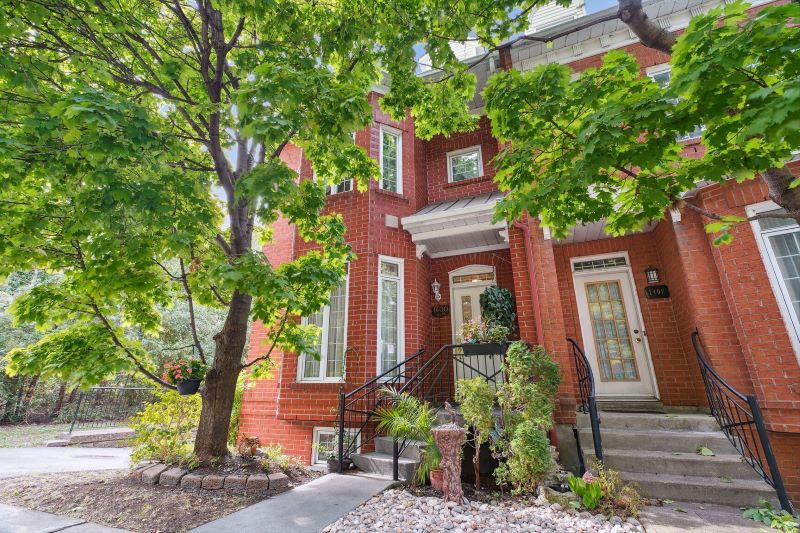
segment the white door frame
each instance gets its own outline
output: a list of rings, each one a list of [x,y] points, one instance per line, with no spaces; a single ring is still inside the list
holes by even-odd
[[[471,287],[486,287],[496,285],[496,272],[494,267],[490,265],[473,264],[455,269],[448,273],[448,280],[450,301],[451,307],[450,311],[451,325],[451,342],[455,342],[457,332],[457,328],[455,316],[455,292],[458,288]],[[469,282],[454,284],[453,279],[457,276],[473,274],[487,274],[492,273],[492,280]]]
[[[638,400],[643,399],[660,399],[660,394],[654,370],[651,351],[649,346],[638,296],[630,265],[629,255],[626,251],[570,258],[570,267],[572,271],[573,284],[578,310],[578,326],[580,330],[584,350],[588,352],[590,346],[595,346],[594,337],[586,339],[586,331],[591,331],[591,323],[584,325],[583,315],[588,319],[588,305],[582,314],[581,308],[582,302],[586,302],[586,297],[581,291],[583,285],[581,281],[587,278],[601,276],[607,274],[621,274],[627,281],[630,287],[633,301],[628,302],[623,291],[623,300],[627,310],[630,329],[630,317],[637,319],[642,332],[641,337],[641,344],[644,351],[644,358],[647,368],[645,369],[639,368],[640,377],[648,377],[652,385],[653,396],[638,394],[602,394],[599,390],[599,373],[595,371],[595,379],[598,397]],[[625,257],[625,265],[575,272],[574,263],[605,258]],[[591,364],[593,357],[595,364],[599,366],[596,353],[585,353]]]

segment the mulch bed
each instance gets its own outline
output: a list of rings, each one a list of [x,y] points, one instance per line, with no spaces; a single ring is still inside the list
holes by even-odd
[[[0,486],[0,502],[82,519],[89,521],[139,532],[174,532],[185,531],[226,515],[269,497],[269,494],[239,494],[223,490],[211,491],[141,484],[130,477],[128,469],[98,472],[80,472],[36,475],[4,480]],[[286,472],[290,479],[290,486],[297,486],[318,477],[323,473],[297,467],[292,467]]]

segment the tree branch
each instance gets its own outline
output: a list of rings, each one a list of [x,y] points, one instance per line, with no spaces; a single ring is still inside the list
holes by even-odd
[[[194,344],[196,347],[201,360],[205,364],[207,364],[204,351],[199,339],[197,332],[195,314],[192,293],[188,283],[188,281],[183,259],[179,257],[179,262],[181,273],[180,280],[186,296],[189,314],[191,332]]]
[[[277,340],[282,332],[288,318],[288,311],[285,311],[283,317],[277,330],[275,334],[274,340],[270,348],[266,354],[262,356],[258,357],[246,364],[240,368],[245,369],[257,363],[258,362],[270,359],[270,357],[277,343]]]

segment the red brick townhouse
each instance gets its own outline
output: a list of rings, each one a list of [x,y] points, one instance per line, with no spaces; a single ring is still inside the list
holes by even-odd
[[[714,247],[701,219],[693,210],[673,210],[641,232],[610,239],[600,222],[576,226],[566,240],[556,240],[532,218],[512,224],[491,222],[494,203],[502,196],[493,181],[492,159],[500,148],[484,115],[477,131],[424,141],[416,138],[413,119],[395,122],[379,110],[380,86],[371,95],[374,123],[355,135],[355,141],[380,163],[381,177],[360,194],[347,180],[329,190],[328,209],[343,214],[348,238],[358,258],[349,265],[349,275],[322,312],[306,319],[322,327],[319,361],[301,354],[277,354],[278,373],[245,393],[240,433],[260,437],[262,443],[280,443],[286,452],[308,463],[325,462],[319,450],[332,447],[340,392],[349,392],[424,348],[429,355],[454,341],[462,321],[480,316],[479,294],[492,284],[511,290],[516,301],[519,337],[552,351],[564,372],[559,398],[556,438],[564,463],[576,463],[575,424],[581,425],[575,360],[567,336],[584,348],[595,378],[597,398],[622,411],[652,411],[647,414],[603,413],[605,460],[655,495],[670,496],[677,486],[687,498],[686,487],[696,487],[701,501],[708,485],[733,478],[735,487],[767,486],[750,468],[735,470],[743,465],[716,425],[708,429],[709,417],[691,413],[707,412],[709,404],[691,338],[696,329],[712,367],[740,393],[756,397],[785,485],[796,503],[800,496],[800,227],[783,219],[764,219],[735,228],[733,245]],[[496,68],[530,69],[547,61],[568,64],[577,72],[599,63],[607,50],[623,49],[637,56],[643,73],[662,83],[669,83],[668,56],[640,45],[624,24],[614,20],[585,28],[555,40],[552,47],[521,41],[477,68],[481,86]],[[742,216],[776,209],[759,179],[740,184],[698,186],[691,201],[713,212]],[[663,0],[646,4],[647,12],[663,27],[680,31],[692,16],[719,5],[719,0]],[[540,19],[532,13],[532,29],[544,37],[607,15],[606,11],[583,17],[582,3],[567,9],[543,8]],[[275,264],[303,253],[308,248],[289,225],[278,223],[274,241],[264,251]],[[304,180],[312,176],[312,164],[297,147],[286,147],[285,158]],[[696,445],[716,446],[718,471],[694,459]],[[687,158],[700,153],[699,130],[683,139]],[[265,328],[255,323],[251,339],[251,354],[260,353]],[[634,459],[647,458],[664,470],[650,472]],[[475,114],[483,113],[479,95],[473,103]],[[591,453],[591,439],[582,442],[584,453]],[[723,495],[719,501],[739,504]]]

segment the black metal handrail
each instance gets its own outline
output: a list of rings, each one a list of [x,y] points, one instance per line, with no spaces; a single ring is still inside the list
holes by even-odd
[[[376,437],[374,416],[379,407],[389,404],[393,400],[380,393],[380,389],[387,387],[395,389],[399,393],[407,393],[440,409],[447,401],[454,402],[456,378],[482,377],[495,388],[505,380],[504,361],[506,345],[502,344],[498,354],[477,354],[465,353],[463,344],[449,344],[443,346],[429,358],[424,359],[422,350],[380,375],[371,379],[351,392],[340,394],[339,427],[338,439],[339,459],[339,469],[341,473],[343,461]],[[394,442],[393,451],[393,478],[398,479],[399,457],[408,442]]]
[[[580,400],[578,407],[578,412],[588,413],[591,426],[595,456],[598,461],[603,461],[603,457],[602,442],[600,430],[600,420],[597,407],[595,383],[593,373],[587,357],[577,342],[570,338],[566,338],[570,345],[575,364],[578,381],[578,389]],[[576,440],[582,465],[583,463],[582,453],[579,440]]]
[[[775,489],[782,508],[791,514],[793,510],[786,491],[769,439],[762,413],[755,396],[741,394],[716,372],[705,356],[701,345],[699,331],[695,330],[690,337],[700,368],[710,409],[726,437],[741,455],[744,461],[748,464],[771,486]]]
[[[127,424],[129,418],[142,410],[146,404],[153,401],[155,397],[155,391],[153,387],[142,386],[129,380],[120,383],[103,386],[95,386],[79,393],[72,416],[69,433],[71,433],[76,429],[88,429],[123,426]]]
[[[344,460],[350,458],[352,454],[372,440],[377,436],[374,429],[373,417],[380,406],[387,404],[390,400],[380,393],[380,389],[387,387],[395,387],[401,383],[405,383],[410,377],[409,372],[422,365],[422,358],[425,351],[422,347],[412,355],[379,375],[372,378],[352,391],[340,393],[338,419],[338,458],[339,462],[338,471],[342,473]]]

